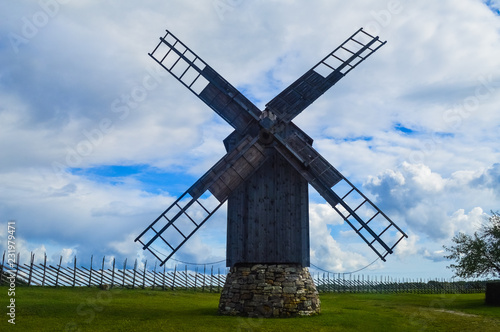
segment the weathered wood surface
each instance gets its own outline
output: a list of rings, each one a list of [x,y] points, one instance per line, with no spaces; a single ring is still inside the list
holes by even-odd
[[[266,149],[269,158],[253,175],[230,195],[228,201],[227,258],[227,266],[231,267],[238,263],[293,263],[300,264],[305,267],[309,266],[309,245],[308,185],[306,180],[282,157],[273,149]]]

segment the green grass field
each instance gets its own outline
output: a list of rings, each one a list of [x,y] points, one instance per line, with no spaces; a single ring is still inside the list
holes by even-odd
[[[53,288],[17,287],[15,296],[16,313],[15,326],[8,323],[7,307],[9,303],[8,288],[0,287],[1,301],[3,310],[0,331],[16,330],[23,331],[360,331],[364,332],[371,331],[500,331],[500,307],[489,307],[484,305],[484,294],[442,295],[386,294],[321,294],[322,314],[318,316],[287,319],[253,319],[238,317],[225,317],[217,315],[218,294],[183,291],[163,291],[116,289],[105,291],[94,288]]]

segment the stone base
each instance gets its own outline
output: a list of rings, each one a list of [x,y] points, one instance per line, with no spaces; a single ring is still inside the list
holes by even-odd
[[[279,264],[275,265],[263,264],[251,264],[247,265],[238,265],[232,268],[226,279],[219,303],[219,314],[226,315],[256,317],[287,317],[315,315],[320,313],[320,303],[319,296],[308,269],[296,264]]]

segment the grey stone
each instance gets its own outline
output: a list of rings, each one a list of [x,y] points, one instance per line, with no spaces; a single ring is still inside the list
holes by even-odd
[[[296,294],[297,290],[297,287],[283,287],[282,291],[284,292],[282,293],[295,294]]]
[[[252,266],[238,267],[231,268],[222,292],[219,307],[219,313],[223,315],[257,317],[289,317],[318,314],[320,310],[320,303],[317,290],[307,268],[294,264],[286,264],[272,265],[256,264]]]

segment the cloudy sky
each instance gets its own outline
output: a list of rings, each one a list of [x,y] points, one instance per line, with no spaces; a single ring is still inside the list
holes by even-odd
[[[290,0],[254,1],[226,0],[184,1],[15,0],[0,3],[0,244],[3,251],[7,244],[7,221],[15,220],[17,249],[26,260],[32,250],[40,260],[45,251],[53,264],[61,254],[68,263],[76,254],[82,265],[89,263],[90,255],[152,261],[133,240],[155,218],[225,153],[222,142],[232,128],[147,56],[168,28],[260,108],[362,26],[388,43],[348,75],[293,121],[313,138],[315,148],[382,208],[409,236],[384,263],[378,260],[362,273],[400,277],[452,277],[441,250],[457,232],[473,233],[490,212],[500,210],[500,2],[496,0],[343,1],[339,0],[296,1]],[[335,214],[333,210],[311,189],[310,206],[311,260],[314,265],[333,272],[351,272],[367,266],[377,258]],[[222,261],[225,257],[225,209],[221,209],[175,256],[177,260],[202,263]]]

